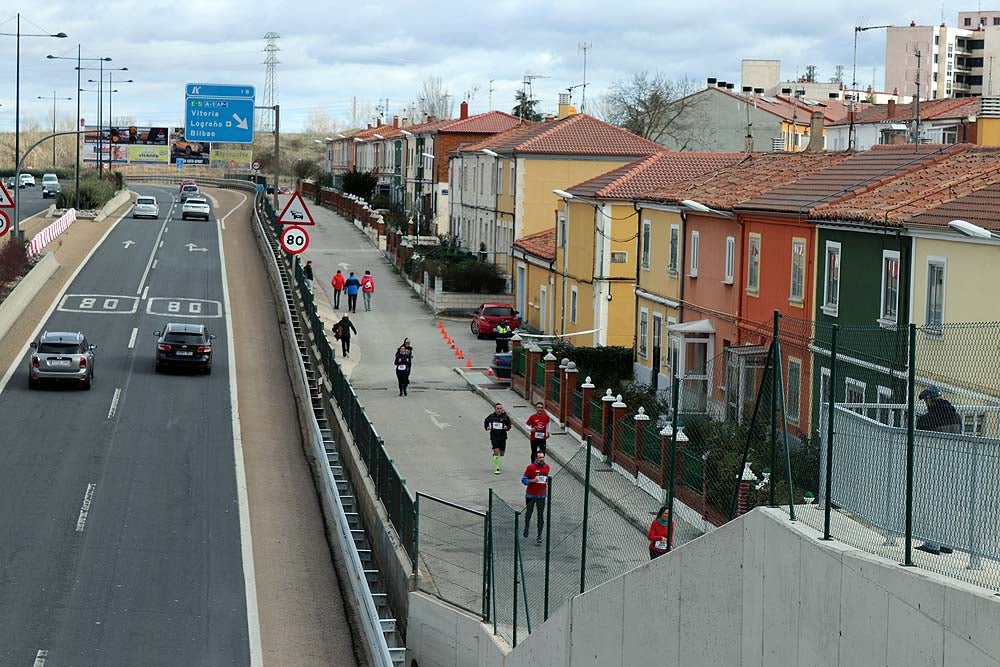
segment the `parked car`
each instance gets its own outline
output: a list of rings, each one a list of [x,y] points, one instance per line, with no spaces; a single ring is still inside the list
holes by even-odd
[[[484,303],[478,309],[470,325],[471,332],[481,339],[485,336],[495,334],[496,326],[502,323],[513,329],[519,328],[521,323],[519,313],[511,304],[499,303]]]
[[[189,197],[182,205],[182,219],[186,220],[190,218],[201,218],[208,221],[211,215],[211,208],[207,200],[202,197]]]
[[[35,187],[36,183],[35,178],[32,174],[28,173],[21,173],[20,178],[19,187],[23,188],[27,186]]]
[[[32,342],[30,346],[33,351],[28,360],[28,384],[30,389],[36,389],[42,381],[57,381],[77,383],[83,390],[90,390],[94,375],[96,345],[90,344],[81,332],[46,332],[41,334],[37,340]]]
[[[152,196],[138,196],[133,209],[132,218],[148,217],[154,219],[158,218],[159,209],[157,199]]]
[[[167,367],[178,367],[195,368],[207,374],[211,374],[212,358],[212,342],[215,338],[215,334],[210,334],[205,325],[184,323],[168,323],[162,331],[154,332],[157,339],[155,366],[156,372],[160,372]]]
[[[494,354],[491,365],[495,378],[499,381],[511,381],[512,353],[507,352],[505,353],[498,353]]]
[[[7,178],[6,184],[7,188],[14,188],[16,184],[16,177],[12,175]]]
[[[180,200],[183,202],[190,197],[200,197],[200,191],[197,185],[192,182],[181,186],[180,191]]]
[[[278,194],[291,194],[292,192],[291,188],[287,186],[279,186],[278,190]]]
[[[42,199],[50,197],[55,198],[60,191],[61,187],[57,175],[53,173],[47,173],[42,175]]]

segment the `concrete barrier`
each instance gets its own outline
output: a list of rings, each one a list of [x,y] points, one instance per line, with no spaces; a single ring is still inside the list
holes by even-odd
[[[131,200],[131,191],[126,187],[115,195],[98,213],[94,221],[101,222]]]
[[[0,339],[2,339],[27,308],[35,299],[48,280],[60,266],[52,253],[46,253],[34,266],[0,305]]]

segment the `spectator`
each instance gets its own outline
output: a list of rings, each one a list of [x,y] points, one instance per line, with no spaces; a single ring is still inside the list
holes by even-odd
[[[660,508],[649,529],[648,533],[650,560],[654,559],[668,552],[673,545],[673,526],[669,520],[669,506],[664,505]]]
[[[529,435],[531,451],[530,455],[532,463],[535,460],[537,451],[545,452],[547,440],[550,434],[550,418],[546,411],[542,402],[539,402],[535,404],[536,412],[526,420],[526,424],[529,430]]]
[[[513,334],[511,328],[505,323],[501,322],[495,329],[495,353],[505,353],[509,352],[508,343]]]
[[[412,364],[412,357],[409,348],[402,344],[398,349],[395,357],[394,362],[399,389],[399,396],[406,396]]]
[[[311,260],[307,261],[303,269],[304,276],[306,284],[310,292],[314,291],[313,290],[313,284],[314,276],[312,264]]]
[[[348,311],[351,313],[356,313],[357,296],[361,283],[352,270],[345,282],[345,289],[348,299]]]
[[[340,340],[342,345],[342,353],[345,358],[349,357],[351,336],[352,330],[356,335],[357,331],[346,313],[340,321],[335,324],[332,328],[336,339]]]
[[[505,453],[507,438],[507,434],[510,430],[512,425],[509,417],[504,410],[502,403],[496,403],[494,412],[489,414],[484,420],[484,429],[489,432],[493,454],[494,474],[498,475],[501,473],[500,462]]]
[[[407,336],[402,343],[402,346],[405,347],[409,355],[412,357],[413,353],[413,349],[412,346],[411,341]]]
[[[375,282],[370,270],[366,270],[364,275],[362,278],[360,283],[363,296],[363,301],[366,312],[371,310],[371,298],[375,288]]]
[[[332,276],[331,282],[334,292],[334,309],[339,310],[341,295],[345,288],[345,278],[341,270],[338,269],[333,277]]]
[[[525,498],[526,504],[525,519],[523,533],[524,539],[528,537],[532,513],[537,509],[537,531],[536,544],[541,545],[544,522],[545,505],[547,494],[547,484],[550,468],[545,459],[545,449],[538,451],[533,462],[527,466],[522,479],[522,484],[526,486]]]
[[[962,430],[962,420],[952,404],[944,398],[941,389],[935,385],[930,385],[919,393],[918,398],[924,401],[927,409],[926,413],[917,417],[915,427],[919,430],[961,434]],[[929,554],[936,555],[952,553],[952,548],[928,541],[916,548]]]

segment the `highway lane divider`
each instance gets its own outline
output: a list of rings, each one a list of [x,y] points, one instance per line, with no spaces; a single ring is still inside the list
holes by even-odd
[[[31,238],[27,246],[27,254],[29,259],[36,256],[52,241],[68,229],[77,219],[76,210],[71,208],[66,211],[62,216],[44,228]]]

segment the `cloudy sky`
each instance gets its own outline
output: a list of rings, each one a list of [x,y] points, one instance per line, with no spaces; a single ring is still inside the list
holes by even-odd
[[[586,0],[461,2],[437,1],[419,5],[401,1],[284,3],[255,0],[119,1],[114,0],[23,2],[15,0],[0,8],[0,33],[16,32],[15,12],[21,11],[21,34],[66,32],[68,39],[21,37],[21,123],[51,124],[51,96],[76,98],[75,61],[45,59],[48,54],[75,58],[80,43],[84,58],[112,57],[111,67],[128,67],[128,72],[112,72],[113,80],[134,79],[134,83],[115,83],[113,117],[126,116],[140,125],[181,124],[185,82],[255,84],[258,104],[264,102],[264,33],[278,32],[277,90],[283,129],[299,132],[316,113],[328,115],[346,127],[350,122],[354,98],[361,109],[373,109],[387,98],[391,117],[417,99],[422,81],[437,76],[457,101],[468,96],[472,112],[486,111],[492,107],[509,111],[525,74],[539,75],[532,87],[542,111],[554,110],[558,93],[583,82],[584,54],[579,45],[587,43],[588,112],[610,83],[645,69],[701,82],[710,75],[738,84],[741,58],[781,59],[783,78],[790,78],[810,64],[818,65],[820,80],[829,80],[837,64],[844,65],[850,82],[854,25],[921,24],[956,23],[959,10],[975,10],[977,5],[895,0],[873,3],[856,0],[792,3],[771,0],[623,1]],[[14,129],[15,37],[0,36],[0,132]],[[858,83],[883,85],[885,32],[875,30],[865,33],[858,46]],[[97,92],[82,92],[82,115],[90,123],[96,120]],[[56,102],[59,121],[72,122],[76,100]],[[98,71],[83,71],[83,89],[97,88]],[[576,89],[573,100],[579,107],[581,90]]]

